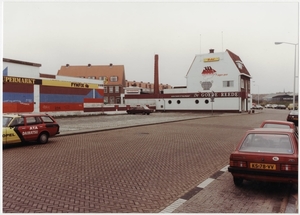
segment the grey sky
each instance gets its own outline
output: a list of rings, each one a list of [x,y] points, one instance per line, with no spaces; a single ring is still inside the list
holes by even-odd
[[[275,41],[298,43],[299,29],[299,9],[297,1],[249,2],[209,2],[193,1],[186,3],[177,1],[151,2],[144,3],[135,1],[127,2],[116,1],[112,3],[98,1],[86,2],[14,2],[4,1],[3,6],[3,57],[43,64],[39,72],[47,74],[56,74],[62,65],[68,64],[73,65],[107,65],[111,63],[125,66],[126,79],[133,81],[153,82],[154,58],[155,53],[159,55],[159,82],[176,86],[186,85],[185,76],[196,54],[205,53],[212,47],[217,53],[228,49],[238,55],[242,60],[258,86],[253,87],[253,93],[271,93],[281,91],[293,91],[294,64],[295,46],[286,44],[274,45]]]

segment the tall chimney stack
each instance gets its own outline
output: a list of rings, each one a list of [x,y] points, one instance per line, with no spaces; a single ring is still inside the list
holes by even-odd
[[[158,96],[159,92],[159,80],[158,73],[159,75],[158,70],[158,56],[156,53],[155,58],[154,73],[154,95]]]

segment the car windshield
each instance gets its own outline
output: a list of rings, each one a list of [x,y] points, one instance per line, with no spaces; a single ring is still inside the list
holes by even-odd
[[[290,154],[293,154],[293,150],[290,139],[288,135],[278,134],[249,134],[245,139],[242,144],[239,150],[239,151],[246,152],[269,153]]]
[[[265,123],[267,124],[264,124],[263,128],[283,128],[290,129],[290,126],[289,125],[279,124]]]
[[[12,118],[13,117],[7,117],[3,116],[3,127],[7,127],[10,122],[11,122]]]

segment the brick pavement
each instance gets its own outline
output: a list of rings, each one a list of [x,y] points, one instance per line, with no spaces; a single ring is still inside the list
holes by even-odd
[[[68,136],[61,136],[50,140],[49,144],[43,145],[32,144],[22,147],[14,147],[3,150],[3,212],[108,212],[112,213],[121,212],[161,212],[175,201],[183,197],[191,199],[180,206],[187,206],[195,198],[199,198],[205,191],[210,192],[206,188],[191,198],[194,188],[200,183],[204,182],[218,170],[225,166],[228,162],[228,155],[232,150],[234,145],[240,137],[237,133],[256,126],[262,119],[262,115],[243,115],[206,118],[149,126],[139,126],[140,120],[148,121],[154,118],[154,113],[152,118],[131,117],[134,128],[131,128]],[[88,122],[100,127],[107,122],[102,118],[97,118],[97,123],[92,122],[93,118],[89,118]],[[80,119],[75,124],[73,118],[72,129],[83,128],[80,124]],[[268,201],[274,208],[278,208],[279,201]],[[212,184],[220,181],[226,174],[226,172],[218,177]],[[274,117],[273,112],[264,114],[264,117]],[[227,191],[220,188],[224,195]],[[238,193],[230,195],[234,198]],[[114,118],[121,125],[123,120],[118,121]],[[206,158],[215,158],[212,161]],[[219,194],[214,197],[219,199]],[[228,180],[232,187],[232,181]],[[265,201],[263,198],[257,201]],[[275,192],[276,195],[283,195]],[[122,139],[117,137],[122,135]]]

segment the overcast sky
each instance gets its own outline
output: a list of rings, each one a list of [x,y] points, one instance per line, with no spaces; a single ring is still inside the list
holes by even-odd
[[[195,55],[207,53],[212,48],[217,52],[221,52],[227,49],[238,55],[250,73],[255,84],[251,93],[269,93],[293,91],[294,69],[295,46],[286,44],[274,45],[275,41],[298,43],[299,35],[299,1],[273,1],[231,2],[191,1],[187,3],[180,1],[149,1],[145,3],[138,1],[115,1],[111,3],[99,1],[81,2],[72,1],[58,2],[16,2],[4,1],[3,6],[3,57],[42,64],[39,73],[50,74],[56,74],[60,67],[67,64],[74,65],[107,65],[111,63],[115,65],[124,65],[125,69],[126,80],[149,82],[154,82],[154,55],[159,54],[159,82],[176,86],[186,85],[186,75]],[[298,83],[296,89],[298,91]]]

